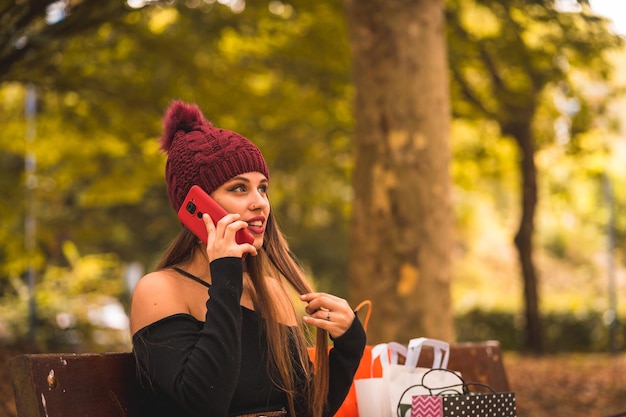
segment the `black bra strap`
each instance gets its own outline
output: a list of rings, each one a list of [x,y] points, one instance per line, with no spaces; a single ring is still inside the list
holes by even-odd
[[[211,284],[207,282],[206,282],[194,275],[184,270],[177,267],[173,267],[171,268],[183,275],[199,283],[208,288],[210,288]]]

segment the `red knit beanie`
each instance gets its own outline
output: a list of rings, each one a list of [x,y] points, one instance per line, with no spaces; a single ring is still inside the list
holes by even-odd
[[[249,172],[260,172],[269,179],[269,172],[265,161],[258,147],[238,133],[214,127],[203,115],[199,108],[194,104],[189,104],[175,100],[167,110],[163,120],[164,132],[161,138],[161,147],[167,154],[165,176],[169,198],[174,209],[178,211],[189,189],[196,183],[209,194],[229,180],[238,175]]]

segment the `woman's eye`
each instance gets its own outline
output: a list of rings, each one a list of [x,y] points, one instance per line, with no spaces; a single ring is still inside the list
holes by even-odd
[[[231,191],[244,192],[245,190],[245,186],[243,185],[237,185],[233,187],[232,186]]]

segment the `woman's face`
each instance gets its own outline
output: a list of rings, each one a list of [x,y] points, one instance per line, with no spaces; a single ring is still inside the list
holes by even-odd
[[[211,195],[227,212],[239,214],[242,220],[248,223],[248,230],[254,238],[254,246],[258,249],[262,247],[263,243],[263,238],[268,217],[270,212],[270,205],[268,197],[269,180],[262,174],[258,172],[249,172],[237,176],[231,179],[215,190]]]

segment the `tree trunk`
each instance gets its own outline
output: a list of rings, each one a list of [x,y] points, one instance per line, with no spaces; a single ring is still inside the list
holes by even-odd
[[[452,341],[455,337],[450,291],[454,220],[450,200],[451,180],[449,170],[450,155],[449,142],[450,108],[444,10],[444,0],[344,0],[352,45],[354,80],[356,91],[355,114],[356,118],[353,217],[350,236],[349,297],[353,303],[369,298],[373,303],[373,314],[368,331],[369,343],[395,340],[405,343],[411,338],[422,336]]]
[[[539,313],[538,278],[533,260],[533,248],[534,220],[537,203],[537,172],[534,159],[535,153],[535,148],[531,130],[531,122],[527,121],[503,128],[504,132],[514,137],[520,149],[520,171],[522,176],[521,205],[522,210],[519,228],[514,239],[518,254],[522,271],[523,280],[526,324],[523,345],[525,351],[537,354],[544,353],[541,317]]]

